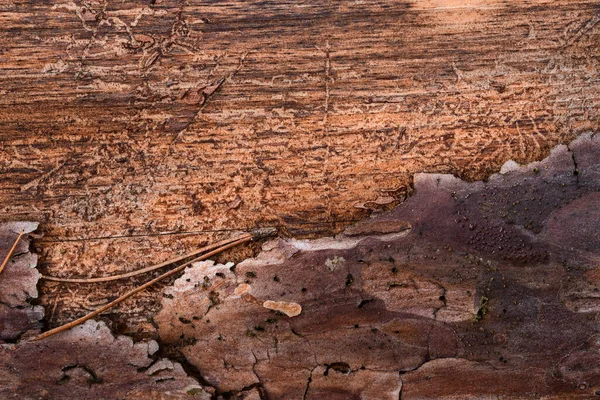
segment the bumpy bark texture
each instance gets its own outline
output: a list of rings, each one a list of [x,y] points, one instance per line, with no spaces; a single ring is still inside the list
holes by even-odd
[[[162,342],[179,347],[185,357],[219,393],[235,393],[251,387],[268,399],[335,399],[514,398],[589,398],[600,393],[600,137],[586,133],[570,144],[556,147],[547,159],[522,167],[511,161],[485,182],[468,183],[447,174],[416,174],[414,195],[394,210],[360,222],[334,238],[310,240],[274,240],[266,243],[258,256],[235,265],[204,262],[192,266],[165,294],[162,310],[155,319]],[[302,312],[292,318],[263,307],[268,300],[299,304]]]
[[[83,325],[76,327],[65,333],[37,342],[23,342],[13,345],[1,345],[0,350],[0,398],[5,399],[154,399],[211,399],[211,394],[203,390],[196,380],[187,376],[180,364],[164,359],[154,359],[150,357],[158,350],[158,344],[154,341],[135,343],[129,338],[124,336],[114,337],[103,322],[88,321]]]
[[[44,274],[92,276],[130,271],[215,239],[214,230],[280,225],[294,235],[330,235],[344,229],[344,221],[365,218],[369,209],[392,207],[404,198],[415,172],[453,173],[471,179],[486,177],[511,158],[523,163],[543,158],[554,145],[568,142],[584,131],[599,129],[599,0],[331,0],[327,1],[71,0],[2,0],[0,10],[0,219],[40,221],[45,237],[39,244]],[[48,283],[40,291],[51,327],[75,318],[137,283],[130,281],[92,289]],[[158,291],[150,291],[114,311],[114,326],[125,332],[154,331],[147,319],[158,309]],[[204,231],[195,236],[157,234]],[[239,260],[253,255],[249,250],[235,257]]]
[[[40,275],[36,268],[38,256],[29,252],[30,242],[29,234],[37,229],[39,223],[31,222],[0,223],[0,262],[3,262],[16,240],[20,232],[24,233],[5,268],[0,274],[0,342],[13,342],[20,338],[25,332],[38,330],[41,326],[41,320],[44,315],[43,307],[33,306],[27,301],[38,297],[37,285]]]
[[[29,302],[37,297],[37,285],[40,275],[37,269],[37,256],[29,251],[30,239],[28,235],[37,229],[38,224],[31,222],[13,222],[0,225],[0,257],[3,261],[20,231],[25,233],[5,269],[0,275],[0,399],[165,399],[210,399],[212,394],[185,373],[181,365],[166,359],[159,359],[156,354],[159,349],[158,343],[152,340],[134,344],[130,338],[123,336],[114,337],[103,322],[90,321],[65,333],[37,342],[29,341],[42,328],[43,308],[39,306],[32,306]]]

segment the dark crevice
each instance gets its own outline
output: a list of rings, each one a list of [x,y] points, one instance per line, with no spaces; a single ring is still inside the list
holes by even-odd
[[[290,326],[290,329],[291,333],[306,340],[306,338],[295,330],[294,328]]]
[[[324,376],[328,376],[329,372],[330,369],[345,374],[349,374],[352,372],[351,368],[349,364],[344,362],[334,362],[336,363],[329,364],[325,364],[326,369],[325,370],[323,374]]]
[[[571,155],[571,156],[574,166],[573,174],[576,178],[576,184],[578,185],[580,182],[580,172],[578,166],[578,164],[576,158],[575,153],[567,144],[567,148]]]
[[[400,384],[400,388],[398,396],[398,400],[402,400],[402,392],[404,388],[404,382],[402,380],[402,373],[399,373]]]
[[[305,400],[309,390],[311,382],[312,382],[312,377],[314,370],[318,367],[316,366],[311,369],[308,379],[307,380],[307,381],[304,393],[302,399]]]
[[[239,390],[234,390],[230,391],[222,392],[217,391],[213,397],[214,399],[221,400],[230,400],[239,399],[237,397],[245,392],[250,391],[256,389],[258,392],[261,400],[269,400],[269,397],[261,382],[259,382],[246,386]]]
[[[407,373],[413,372],[416,371],[428,362],[432,360],[431,359],[429,355],[428,353],[424,358],[419,365],[407,370],[399,371],[399,373],[401,376]],[[451,357],[454,358],[456,357]]]
[[[437,314],[439,311],[447,306],[447,300],[446,298],[447,290],[443,285],[437,284],[442,290],[442,295],[439,296],[439,300],[443,303],[442,304],[441,306],[434,310],[433,314],[434,320],[437,320]]]
[[[362,309],[363,309],[363,307],[369,303],[374,301],[374,299],[363,299],[365,300],[361,300],[361,301],[357,307],[357,308]]]
[[[80,369],[86,372],[90,376],[87,380],[89,386],[96,384],[100,384],[104,382],[103,379],[96,374],[95,371],[86,365],[78,364],[72,364],[66,366],[62,368],[63,376],[55,383],[60,384],[64,384],[72,378],[66,373],[69,371],[75,369]]]
[[[165,358],[169,359],[180,364],[187,375],[195,379],[203,386],[212,388],[216,390],[216,388],[204,378],[198,368],[189,362],[185,357],[185,356],[175,349],[170,348],[169,346],[165,345],[159,343],[159,350],[153,355],[156,359]]]
[[[260,382],[255,383],[237,390],[224,391],[213,385],[203,376],[201,372],[196,366],[189,362],[181,352],[171,346],[161,344],[159,350],[156,354],[158,358],[167,358],[180,364],[187,375],[197,380],[200,385],[205,388],[211,388],[207,390],[213,393],[210,399],[217,400],[232,400],[236,399],[244,392],[256,389],[259,393],[261,400],[269,400],[268,395],[263,386]]]

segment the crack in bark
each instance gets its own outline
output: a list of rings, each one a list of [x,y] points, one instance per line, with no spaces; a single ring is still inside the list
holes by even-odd
[[[312,381],[313,371],[320,365],[316,364],[310,371],[310,372],[305,388],[302,399],[305,400],[310,388],[310,385]]]
[[[442,295],[439,296],[439,300],[443,303],[441,306],[434,310],[433,314],[434,320],[437,320],[437,314],[439,311],[447,306],[447,300],[446,296],[447,290],[444,286],[437,282],[436,283],[437,286],[442,289]]]
[[[574,167],[573,174],[575,176],[576,180],[576,184],[579,185],[580,181],[580,173],[577,162],[575,153],[570,147],[570,145],[567,145],[567,148],[571,156]]]

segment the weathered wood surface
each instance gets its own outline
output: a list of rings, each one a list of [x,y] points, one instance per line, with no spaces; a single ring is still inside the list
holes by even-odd
[[[152,236],[159,233],[231,229],[261,225],[282,225],[293,234],[325,234],[345,226],[332,221],[359,219],[369,214],[356,204],[376,208],[393,199],[392,206],[402,200],[415,172],[451,172],[467,178],[483,178],[510,158],[520,161],[542,158],[554,144],[567,142],[580,132],[598,127],[598,1],[472,1],[466,5],[456,0],[287,2],[183,1],[4,1],[0,3],[0,208],[2,220],[39,220],[46,237],[37,243],[44,273],[67,276],[103,275],[136,269],[198,245],[218,234]],[[134,282],[88,288],[55,284],[42,285],[40,296],[52,326],[96,307]],[[114,311],[116,321],[130,321],[118,329],[154,331],[147,319],[159,306],[152,292]],[[326,223],[302,225],[306,221]]]

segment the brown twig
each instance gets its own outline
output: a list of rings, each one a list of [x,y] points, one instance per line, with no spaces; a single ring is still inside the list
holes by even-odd
[[[32,339],[32,340],[37,341],[67,330],[80,324],[98,315],[120,303],[137,293],[151,286],[156,283],[181,271],[194,262],[204,260],[227,249],[252,240],[253,236],[249,235],[235,241],[217,248],[201,256],[187,262],[161,275],[126,293],[111,302],[88,314],[76,320],[45,332]]]
[[[24,234],[24,231],[21,231],[15,240],[15,241],[12,247],[9,251],[5,259],[1,265],[0,266],[0,273],[1,273],[9,261],[13,254],[20,240]]]
[[[183,260],[228,244],[241,239],[253,237],[249,234],[244,235],[236,238],[224,240],[199,249],[187,254],[170,259],[158,264],[154,265],[135,271],[127,273],[110,276],[93,278],[63,278],[43,275],[42,279],[50,281],[73,283],[93,283],[104,282],[127,278],[150,272]]]

